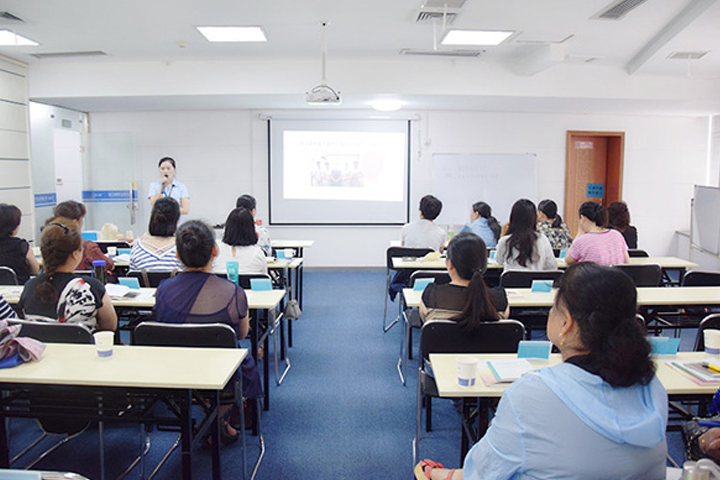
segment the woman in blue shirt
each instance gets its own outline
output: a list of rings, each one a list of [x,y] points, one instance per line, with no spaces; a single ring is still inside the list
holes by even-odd
[[[472,205],[472,211],[470,216],[471,221],[464,226],[459,233],[469,232],[477,235],[482,238],[488,248],[492,248],[496,247],[501,231],[501,227],[498,221],[492,215],[492,209],[486,202],[478,202]]]
[[[635,317],[637,292],[632,281],[622,272],[588,262],[571,265],[565,273],[547,322],[547,336],[560,351],[563,360],[561,364],[527,373],[506,390],[501,399],[491,425],[484,436],[467,454],[462,470],[447,470],[437,463],[425,460],[415,467],[417,479],[448,479],[485,480],[581,478],[585,480],[600,479],[665,479],[667,408],[667,393],[656,376],[648,341]]]
[[[187,215],[189,212],[189,193],[187,187],[181,182],[177,181],[174,177],[176,170],[176,163],[174,159],[170,157],[165,157],[160,160],[158,165],[161,176],[161,181],[151,183],[148,192],[148,196],[152,207],[158,199],[165,197],[176,199],[180,207],[180,215]]]

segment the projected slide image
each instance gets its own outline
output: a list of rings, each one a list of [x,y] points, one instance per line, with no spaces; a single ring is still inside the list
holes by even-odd
[[[283,171],[283,198],[288,199],[319,200],[362,200],[396,202],[403,200],[406,158],[405,137],[402,133],[364,132],[285,131],[283,137],[284,166]]]

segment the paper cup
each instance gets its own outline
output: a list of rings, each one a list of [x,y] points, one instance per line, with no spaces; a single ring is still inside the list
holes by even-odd
[[[712,355],[716,355],[720,354],[720,330],[706,329],[704,332],[704,340],[705,352]]]
[[[286,248],[284,251],[285,257],[287,259],[292,259],[294,256],[294,249],[290,248]]]
[[[107,248],[107,252],[108,256],[116,256],[117,254],[117,247],[115,246],[108,246]]]
[[[96,347],[96,350],[99,357],[104,358],[111,357],[113,353],[114,332],[108,331],[101,331],[93,333],[93,336]]]
[[[458,385],[467,387],[475,385],[477,376],[479,363],[476,358],[468,357],[457,357]]]

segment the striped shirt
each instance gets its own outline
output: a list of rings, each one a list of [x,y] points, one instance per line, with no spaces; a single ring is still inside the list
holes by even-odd
[[[136,240],[133,244],[130,256],[130,270],[140,270],[145,269],[149,271],[170,271],[175,269],[182,270],[183,266],[176,254],[176,246],[174,242],[160,248],[155,247],[146,242],[144,237]]]
[[[0,320],[10,318],[16,318],[16,313],[3,297],[0,294]]]
[[[622,234],[615,230],[611,229],[604,232],[591,233],[587,233],[575,239],[572,244],[569,251],[570,256],[575,260],[579,262],[586,261],[591,261],[606,266],[625,263],[625,253],[628,249]]]

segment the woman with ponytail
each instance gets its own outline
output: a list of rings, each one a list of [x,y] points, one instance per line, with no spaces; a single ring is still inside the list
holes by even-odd
[[[83,278],[74,273],[83,257],[82,238],[76,220],[58,216],[43,227],[40,238],[40,245],[43,261],[43,273],[29,280],[24,288],[18,305],[26,318],[47,321],[57,321],[61,323],[82,323],[92,330],[115,330],[117,326],[117,315],[103,284],[93,278]]]
[[[504,270],[557,270],[557,263],[550,242],[545,236],[537,232],[536,226],[537,222],[537,213],[534,203],[527,199],[520,199],[515,202],[511,210],[510,219],[507,230],[507,234],[500,239],[497,247],[496,260],[499,264],[504,266]]]
[[[562,363],[526,374],[503,393],[491,425],[484,436],[467,454],[462,470],[448,471],[435,462],[423,461],[415,469],[417,479],[489,479],[493,480],[574,478],[590,480],[611,478],[660,480],[666,477],[665,463],[667,448],[665,436],[668,408],[667,393],[655,374],[649,345],[642,328],[636,320],[636,289],[631,279],[621,272],[592,263],[583,263],[567,268],[548,318],[547,336],[560,351]]]
[[[461,229],[459,233],[464,233],[469,232],[478,235],[485,243],[488,248],[495,248],[501,233],[501,227],[496,218],[492,216],[492,209],[486,202],[478,202],[473,204],[469,222]]]
[[[506,295],[504,289],[489,289],[484,283],[483,274],[487,266],[487,251],[483,239],[472,233],[458,233],[448,245],[446,263],[451,282],[443,285],[429,284],[425,289],[421,298],[420,315],[423,321],[439,318],[443,319],[456,320],[465,328],[470,330],[480,323],[506,317],[509,309]]]
[[[218,254],[218,248],[213,230],[202,221],[192,220],[181,224],[175,239],[177,252],[185,268],[183,273],[162,282],[157,290],[155,308],[157,322],[181,324],[188,323],[221,323],[229,325],[236,333],[238,339],[244,339],[249,330],[249,315],[247,298],[243,289],[234,283],[219,277],[213,273],[213,261]],[[248,398],[258,398],[263,395],[259,375],[252,357],[247,357],[242,366],[244,395]],[[234,421],[230,415],[230,405],[225,405],[220,408],[222,426],[220,431],[222,443],[229,443],[238,439],[239,418]]]
[[[607,266],[629,262],[628,247],[621,233],[616,230],[607,228],[608,218],[606,208],[594,202],[588,201],[580,205],[579,214],[580,218],[576,237],[571,247],[565,257],[565,261],[568,265],[578,262],[594,262],[601,265]]]
[[[557,205],[553,200],[545,199],[538,204],[538,217],[537,230],[548,238],[553,249],[566,250],[569,248],[573,240],[568,227],[563,221],[561,216],[557,212]]]
[[[159,199],[154,203],[151,213],[148,232],[134,242],[130,256],[130,270],[168,271],[180,269],[182,265],[176,255],[175,235],[178,220],[180,216],[180,206],[173,198],[165,197]]]

